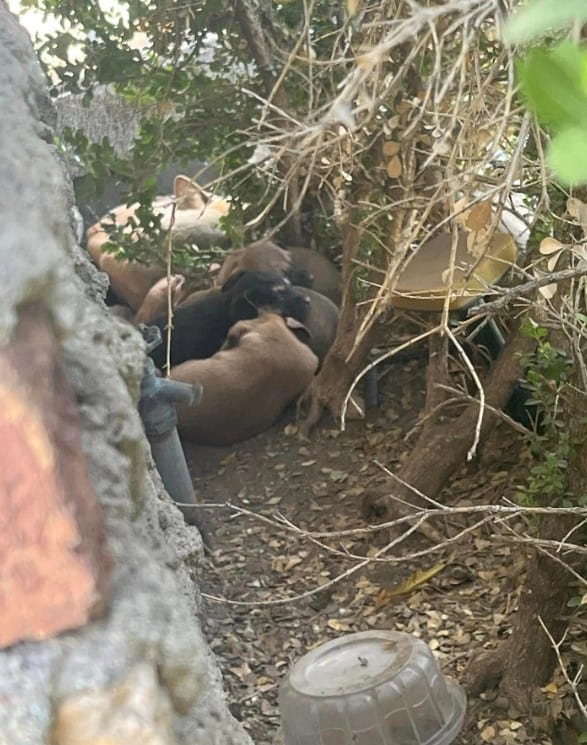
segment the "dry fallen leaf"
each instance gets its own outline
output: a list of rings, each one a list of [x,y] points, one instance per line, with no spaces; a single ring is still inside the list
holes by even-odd
[[[346,632],[351,628],[354,622],[352,619],[339,620],[337,619],[329,619],[326,625],[336,631]]]
[[[398,156],[394,156],[388,163],[387,166],[387,173],[390,178],[397,178],[401,175],[402,169],[401,162]]]
[[[383,151],[384,155],[391,157],[397,155],[400,149],[400,143],[393,141],[386,141],[383,145]]]
[[[481,731],[480,736],[483,742],[489,742],[487,743],[493,742],[496,736],[496,731],[493,726],[489,725]]]
[[[492,211],[492,205],[489,200],[485,200],[480,202],[471,208],[469,216],[466,223],[468,228],[473,231],[479,231],[488,225],[491,219]]]
[[[561,250],[564,246],[559,241],[554,238],[550,237],[546,237],[541,241],[539,249],[540,254],[545,255],[549,255],[556,252]]]
[[[570,215],[580,223],[585,233],[587,233],[587,204],[576,198],[570,198],[567,202],[567,210]]]
[[[467,250],[473,257],[478,258],[484,254],[487,248],[489,240],[489,232],[485,229],[481,229],[478,231],[472,231],[467,236]]]
[[[541,691],[545,693],[549,693],[555,695],[558,693],[558,687],[556,683],[555,682],[551,682],[546,685],[547,686],[541,687]]]
[[[547,300],[551,299],[556,294],[557,290],[557,283],[552,283],[538,288],[539,293]]]
[[[562,252],[560,250],[559,252],[552,254],[549,258],[547,262],[547,268],[550,272],[554,271],[555,268],[561,256]]]
[[[381,52],[377,47],[368,51],[366,51],[356,57],[356,62],[359,67],[367,71],[372,69],[381,62],[382,58]]]
[[[233,452],[227,455],[221,460],[219,465],[222,466],[226,466],[234,462],[237,458],[237,451],[233,451]]]
[[[576,219],[580,219],[581,217],[582,210],[585,206],[582,201],[574,197],[570,197],[567,201],[567,211],[571,217],[573,217]]]
[[[577,244],[572,247],[573,254],[577,256],[582,262],[587,262],[587,247],[582,244]]]
[[[360,9],[361,4],[361,0],[347,0],[347,11],[350,18],[356,16]]]
[[[438,563],[429,569],[423,570],[418,570],[411,575],[403,582],[395,588],[382,590],[378,595],[376,601],[376,607],[379,607],[389,599],[397,596],[407,594],[413,591],[419,587],[444,569],[446,565],[443,563]]]
[[[454,214],[457,221],[464,216],[468,216],[470,210],[465,208],[470,200],[466,197],[462,197],[455,202],[454,207]]]
[[[250,667],[245,661],[238,667],[229,667],[230,672],[237,676],[241,681],[252,672]]]

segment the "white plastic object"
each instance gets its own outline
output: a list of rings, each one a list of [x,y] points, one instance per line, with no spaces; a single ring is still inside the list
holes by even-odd
[[[286,745],[450,745],[462,729],[466,708],[466,695],[459,685],[443,676],[428,645],[410,634],[385,630],[377,630],[346,635],[319,646],[297,661],[280,687],[279,700],[283,736]]]

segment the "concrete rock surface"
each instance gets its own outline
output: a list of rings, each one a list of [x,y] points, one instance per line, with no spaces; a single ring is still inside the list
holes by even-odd
[[[21,308],[29,303],[41,308],[58,343],[64,371],[78,406],[82,449],[86,456],[89,478],[103,509],[109,550],[113,558],[110,596],[101,616],[81,628],[42,641],[17,643],[0,653],[0,745],[68,745],[103,741],[127,743],[116,734],[122,711],[132,712],[140,732],[132,742],[184,745],[243,745],[251,741],[226,708],[218,667],[203,638],[198,621],[198,591],[192,579],[200,571],[202,546],[196,529],[186,527],[181,516],[165,494],[153,465],[136,408],[144,357],[143,342],[132,328],[107,316],[103,303],[104,283],[74,240],[70,183],[52,145],[54,117],[45,82],[28,36],[0,0],[0,290],[0,348],[8,344],[14,335]],[[86,738],[80,723],[85,706],[93,707],[92,724],[104,729],[102,741],[89,730]]]

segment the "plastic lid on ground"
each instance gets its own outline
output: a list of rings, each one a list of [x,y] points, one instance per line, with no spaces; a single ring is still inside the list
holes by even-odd
[[[425,642],[406,633],[381,630],[347,635],[319,646],[308,653],[295,664],[280,687],[279,704],[285,745],[450,745],[462,729],[466,708],[466,697],[459,685],[443,676],[429,647]]]

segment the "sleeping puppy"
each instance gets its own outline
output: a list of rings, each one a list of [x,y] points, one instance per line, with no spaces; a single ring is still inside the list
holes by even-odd
[[[258,318],[238,322],[230,329],[224,347],[209,359],[189,361],[172,369],[171,379],[193,384],[198,383],[203,386],[203,397],[197,407],[177,406],[179,433],[185,438],[204,445],[222,445],[231,444],[259,434],[276,422],[288,404],[296,398],[310,384],[318,364],[318,359],[311,350],[294,336],[291,330],[302,326],[295,320],[270,313],[261,313]]]
[[[178,307],[173,318],[170,361],[172,367],[193,359],[204,359],[210,357],[220,349],[226,338],[229,330],[237,321],[255,318],[260,310],[268,310],[281,315],[291,315],[291,308],[297,308],[293,315],[305,315],[310,300],[305,298],[302,290],[294,289],[288,279],[274,272],[264,271],[244,271],[231,276],[220,291],[205,293],[193,303]],[[166,314],[151,322],[160,329],[163,343],[150,353],[157,367],[162,369],[166,362],[167,332],[168,319]]]

